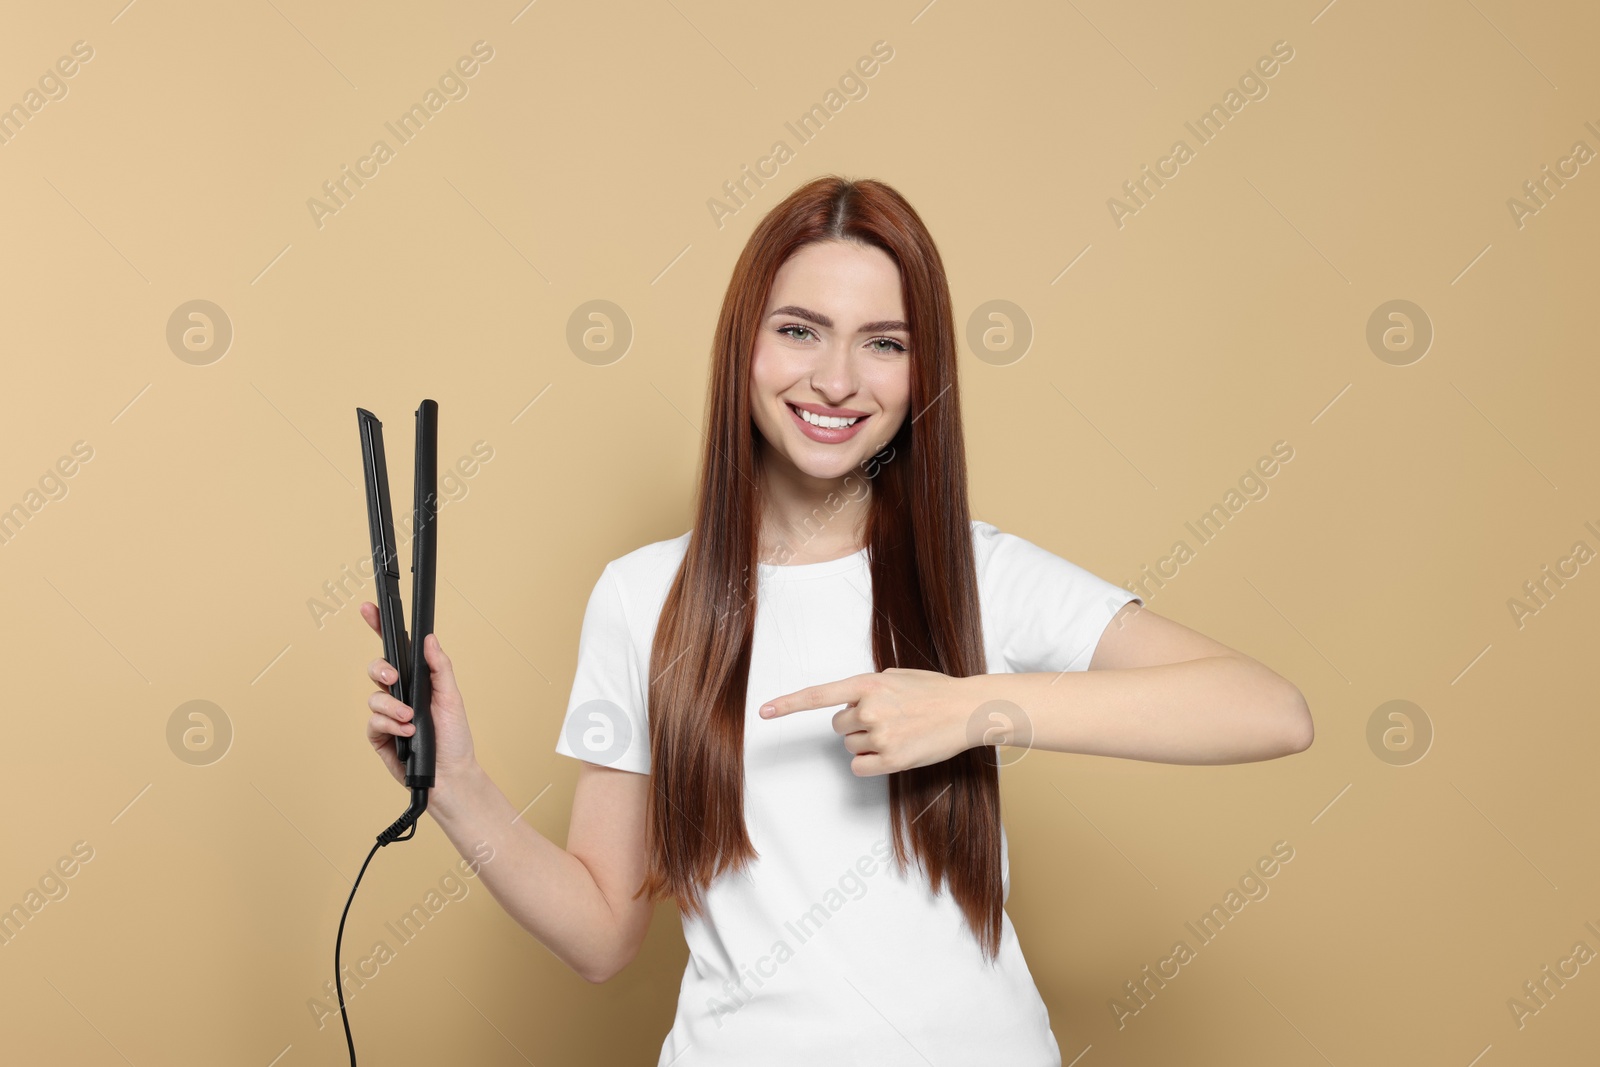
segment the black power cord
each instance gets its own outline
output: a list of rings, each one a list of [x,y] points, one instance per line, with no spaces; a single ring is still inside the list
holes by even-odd
[[[336,937],[335,956],[335,982],[341,1016],[348,1047],[351,1067],[356,1067],[356,1056],[343,994],[341,965],[340,961],[343,931],[350,907],[365,871],[379,848],[395,842],[409,840],[415,836],[417,822],[427,806],[429,790],[424,788],[412,788],[412,803],[404,814],[379,835],[359,871],[341,917]]]

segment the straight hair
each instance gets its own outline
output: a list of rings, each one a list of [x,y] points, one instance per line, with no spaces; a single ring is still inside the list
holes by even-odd
[[[640,891],[656,901],[671,896],[686,915],[701,915],[704,889],[723,870],[741,870],[758,856],[747,833],[743,809],[743,737],[755,611],[761,478],[756,477],[767,445],[754,430],[749,399],[752,355],[776,272],[795,252],[814,241],[852,241],[883,250],[897,265],[910,333],[910,413],[894,436],[865,466],[873,483],[865,528],[872,590],[871,641],[875,670],[912,667],[962,677],[986,672],[969,508],[957,375],[957,346],[948,283],[937,248],[919,216],[899,193],[883,182],[828,175],[797,188],[758,223],[733,268],[714,336],[701,470],[689,543],[661,611],[651,653],[648,693],[652,786],[648,801],[648,872]],[[980,743],[940,763],[887,774],[893,854],[902,874],[914,854],[936,895],[949,888],[989,962],[998,955],[1002,913],[1000,802],[995,748]]]

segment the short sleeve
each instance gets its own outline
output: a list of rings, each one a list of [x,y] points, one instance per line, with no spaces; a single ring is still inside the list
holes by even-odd
[[[985,522],[975,527],[981,553],[988,552],[981,587],[987,644],[1004,662],[989,662],[990,672],[1054,672],[1086,669],[1109,622],[1126,603],[1143,598],[1019,536],[1004,532]]]
[[[640,655],[627,615],[623,593],[612,563],[606,564],[588,599],[580,633],[577,661],[565,717],[554,749],[557,753],[596,764],[639,773],[648,773],[650,756],[645,678],[648,668],[641,668]]]

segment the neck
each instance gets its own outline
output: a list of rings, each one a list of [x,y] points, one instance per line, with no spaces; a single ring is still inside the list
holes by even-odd
[[[779,565],[822,561],[840,558],[859,550],[865,543],[866,522],[871,502],[870,481],[856,471],[836,479],[815,479],[783,461],[763,463],[761,478],[763,504],[758,537],[758,560]]]

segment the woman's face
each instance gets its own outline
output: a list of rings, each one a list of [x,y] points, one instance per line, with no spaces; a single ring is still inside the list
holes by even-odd
[[[822,481],[842,478],[883,448],[899,429],[909,409],[911,339],[895,262],[880,249],[850,241],[829,240],[808,244],[793,254],[777,271],[753,352],[750,402],[754,421],[773,457],[784,456],[800,473]],[[824,417],[806,423],[802,410]]]

